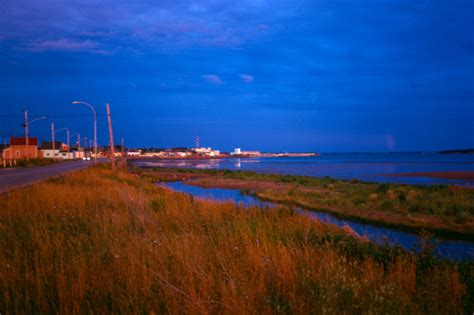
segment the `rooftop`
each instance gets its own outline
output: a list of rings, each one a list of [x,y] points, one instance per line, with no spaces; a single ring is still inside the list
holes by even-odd
[[[10,145],[26,145],[26,138],[24,137],[11,137],[10,140]],[[28,140],[28,144],[33,146],[37,146],[38,144],[38,139],[34,137],[29,137]]]

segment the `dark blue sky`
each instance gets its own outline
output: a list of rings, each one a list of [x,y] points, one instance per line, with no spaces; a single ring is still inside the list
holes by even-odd
[[[87,101],[96,106],[100,114],[105,114],[105,102],[111,102],[116,140],[123,136],[129,146],[193,146],[195,135],[200,134],[202,145],[228,150],[237,148],[273,151],[376,151],[427,150],[474,147],[474,0],[360,0],[278,1],[250,0],[230,1],[208,0],[195,1],[55,0],[2,0],[0,24],[0,137],[21,132],[20,118],[4,115],[19,115],[26,107],[32,115],[50,115],[50,119],[31,124],[31,132],[47,140],[51,119],[58,128],[67,127],[88,137],[92,136],[91,117],[66,117],[72,115],[89,115],[88,108],[69,104],[74,99]],[[106,118],[100,115],[99,143],[107,141]]]

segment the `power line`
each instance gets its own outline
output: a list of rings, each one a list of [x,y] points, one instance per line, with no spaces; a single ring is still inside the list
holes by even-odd
[[[49,118],[53,118],[64,117],[68,118],[69,117],[93,117],[93,115],[87,114],[80,115],[74,114],[75,115],[71,114],[66,115],[64,114],[55,114],[51,115],[45,114],[43,115],[30,115],[28,116],[32,118],[35,117],[41,117],[45,116]],[[23,115],[8,115],[0,114],[0,117],[3,118],[22,118],[25,116]],[[104,114],[97,114],[97,116],[105,117],[108,115]]]

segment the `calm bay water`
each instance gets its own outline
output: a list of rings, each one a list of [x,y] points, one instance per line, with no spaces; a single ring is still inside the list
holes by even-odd
[[[474,180],[455,180],[438,178],[387,176],[391,174],[423,172],[456,171],[474,171],[474,154],[406,153],[346,153],[342,154],[325,154],[315,157],[248,158],[240,158],[197,160],[151,160],[134,162],[140,167],[170,167],[204,169],[221,169],[251,171],[270,173],[300,175],[319,177],[327,176],[339,179],[356,179],[369,182],[401,183],[408,184],[456,184],[466,186],[474,186]]]
[[[451,154],[447,155],[442,155],[434,153],[406,153],[374,154],[354,153],[352,154],[325,154],[316,157],[242,158],[196,160],[185,159],[181,160],[140,160],[133,162],[140,167],[161,167],[178,168],[236,170],[321,177],[327,176],[338,179],[357,179],[362,181],[413,184],[455,184],[465,186],[474,186],[474,180],[454,180],[438,178],[389,176],[390,174],[428,172],[465,171],[474,171],[474,155]],[[339,219],[329,214],[325,213],[296,209],[302,214],[317,220],[341,226],[347,225],[360,235],[378,243],[387,242],[393,245],[399,245],[409,250],[416,250],[419,240],[418,235],[383,227],[346,220]],[[238,190],[226,189],[207,189],[191,186],[179,182],[164,184],[175,190],[191,194],[197,197],[221,201],[233,201],[247,206],[274,207],[274,204],[261,201],[251,196],[243,195]],[[458,260],[474,260],[474,243],[461,241],[436,239],[437,246],[436,250],[437,256]]]
[[[342,227],[347,225],[357,233],[376,243],[383,243],[387,242],[392,245],[398,245],[403,247],[408,250],[418,250],[419,239],[416,234],[399,231],[393,229],[362,223],[337,218],[327,213],[312,211],[306,211],[296,207],[297,212],[319,221],[336,225]],[[214,188],[204,188],[187,185],[182,182],[168,182],[163,185],[176,191],[190,194],[198,198],[207,199],[217,201],[233,201],[246,207],[255,206],[264,208],[269,207],[271,208],[277,205],[273,203],[259,200],[252,196],[242,194],[239,190]],[[435,251],[438,256],[454,260],[474,260],[474,243],[461,241],[435,239],[435,244],[437,244]]]

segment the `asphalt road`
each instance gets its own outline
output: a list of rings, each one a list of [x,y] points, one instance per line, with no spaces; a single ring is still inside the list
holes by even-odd
[[[71,161],[54,164],[46,166],[26,168],[0,169],[0,193],[2,193],[43,181],[53,177],[59,176],[66,173],[86,168],[93,165],[93,161],[86,161],[81,160],[77,161]]]

